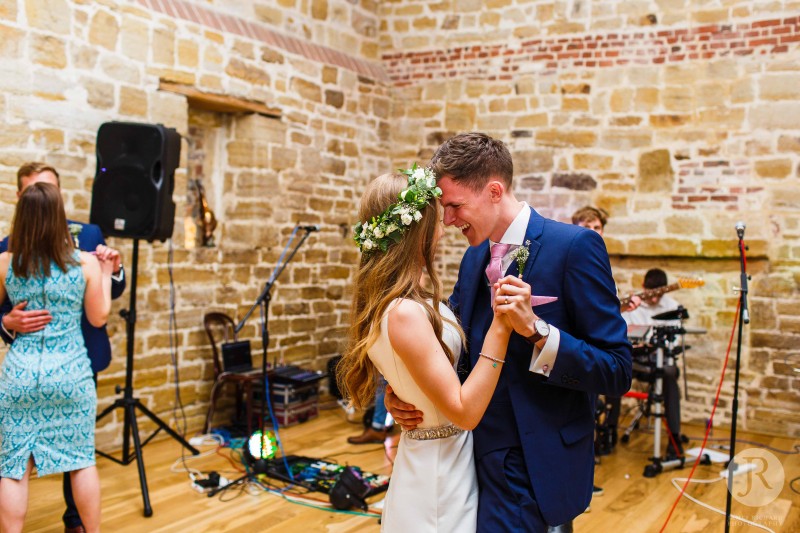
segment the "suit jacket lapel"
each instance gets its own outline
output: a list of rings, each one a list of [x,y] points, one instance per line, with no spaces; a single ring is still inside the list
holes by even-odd
[[[538,239],[542,235],[544,223],[544,218],[540,215],[531,207],[531,214],[523,245],[524,247],[526,242],[531,241],[528,246],[529,256],[522,274],[522,279],[529,283],[530,278],[533,266],[537,258],[541,245]]]
[[[470,262],[469,268],[464,271],[464,275],[462,281],[462,297],[460,319],[463,327],[468,328],[470,324],[475,305],[477,295],[480,284],[484,284],[488,283],[485,276],[485,267],[488,263],[489,257],[489,242],[486,241],[477,247],[475,254],[475,260]]]

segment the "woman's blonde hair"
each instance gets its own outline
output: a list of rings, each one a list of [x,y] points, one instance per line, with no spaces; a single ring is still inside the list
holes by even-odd
[[[393,244],[385,251],[362,255],[355,279],[351,309],[351,320],[347,348],[337,368],[339,387],[356,407],[362,408],[370,405],[374,397],[376,384],[376,368],[366,353],[380,334],[380,323],[391,302],[398,298],[414,300],[425,308],[440,344],[452,363],[459,354],[454,354],[442,340],[443,322],[449,321],[442,317],[437,305],[442,299],[442,285],[434,267],[438,229],[441,207],[433,200],[421,210],[422,218],[412,224],[399,242]],[[408,177],[401,174],[385,174],[378,177],[368,185],[360,201],[359,220],[366,221],[378,216],[396,202],[399,194],[408,184]],[[432,289],[427,289],[419,283],[423,265],[428,274]],[[458,328],[463,341],[463,332]]]

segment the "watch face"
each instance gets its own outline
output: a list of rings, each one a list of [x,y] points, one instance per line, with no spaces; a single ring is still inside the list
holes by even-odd
[[[537,332],[544,337],[549,335],[550,331],[549,326],[544,320],[538,319],[534,325]]]

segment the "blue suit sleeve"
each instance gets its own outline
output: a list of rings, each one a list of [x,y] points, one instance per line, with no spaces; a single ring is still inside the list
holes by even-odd
[[[0,306],[0,323],[2,323],[2,320],[6,314],[10,312],[12,308],[11,302],[7,294]],[[13,338],[8,335],[3,328],[0,328],[0,336],[6,344],[10,344],[13,342]],[[8,249],[8,237],[5,237],[0,244],[0,253],[6,252]]]
[[[561,335],[557,359],[548,381],[591,393],[621,396],[630,389],[631,382],[631,346],[627,339],[627,327],[621,316],[607,252],[601,237],[593,231],[580,231],[573,239],[567,256],[562,293],[569,317],[569,327],[560,330]]]

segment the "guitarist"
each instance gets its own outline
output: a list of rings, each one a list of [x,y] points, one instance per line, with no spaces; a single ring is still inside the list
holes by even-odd
[[[663,383],[663,391],[665,411],[668,426],[671,436],[668,441],[666,457],[668,459],[683,456],[680,429],[680,391],[678,385],[679,370],[675,364],[667,365],[665,360]],[[638,308],[622,315],[628,325],[678,325],[678,321],[667,321],[653,320],[652,316],[676,309],[680,304],[667,294],[643,298]],[[647,271],[643,284],[645,290],[658,288],[667,286],[667,275],[663,270],[655,268]]]

